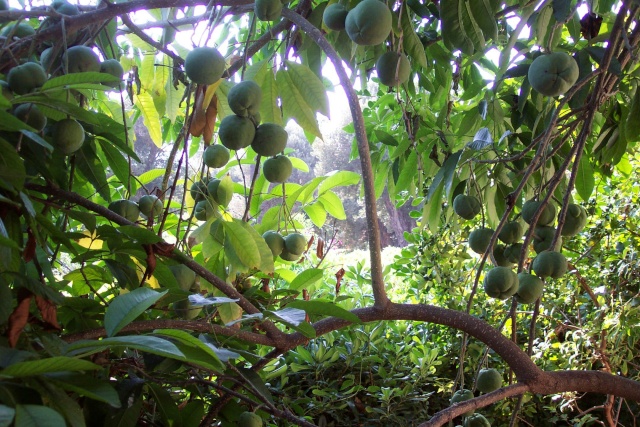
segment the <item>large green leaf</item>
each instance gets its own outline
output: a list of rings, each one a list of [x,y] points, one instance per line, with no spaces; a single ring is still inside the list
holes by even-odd
[[[114,335],[124,327],[134,320],[166,294],[168,290],[161,293],[148,288],[142,287],[129,292],[122,294],[112,300],[106,310],[104,324],[107,335],[110,337]]]
[[[54,77],[46,81],[40,90],[43,91],[50,90],[56,88],[63,88],[67,89],[76,88],[82,88],[83,84],[112,83],[120,82],[118,78],[109,74],[97,72],[83,72],[81,73],[73,73],[60,76]]]
[[[114,147],[112,143],[102,138],[96,138],[100,146],[109,166],[114,174],[123,185],[127,185],[129,179],[129,163],[118,149]]]
[[[24,162],[20,157],[13,146],[4,140],[0,138],[0,180],[4,181],[17,190],[22,190],[26,176],[26,172]]]
[[[276,78],[282,102],[285,118],[293,118],[306,131],[320,138],[322,138],[316,116],[316,112],[311,106],[306,96],[306,87],[297,87],[288,69],[280,69],[277,73]],[[312,75],[313,73],[309,70]]]
[[[357,173],[349,171],[338,171],[331,174],[319,184],[318,190],[318,194],[320,195],[329,190],[336,187],[341,186],[345,186],[354,185],[360,182],[361,175]]]
[[[19,377],[34,376],[52,372],[69,371],[75,371],[94,370],[101,369],[100,366],[88,361],[71,357],[59,356],[37,360],[24,361],[13,364],[0,371],[0,376],[11,377]]]
[[[105,168],[97,155],[95,144],[91,141],[85,141],[81,149],[75,153],[76,161],[76,167],[85,178],[106,201],[111,201],[111,195],[107,181]]]
[[[66,423],[63,417],[59,413],[52,409],[44,406],[36,405],[22,405],[16,404],[15,427],[66,427]]]
[[[65,352],[70,355],[89,354],[120,347],[136,349],[161,356],[180,360],[184,360],[184,354],[170,341],[158,337],[150,336],[137,335],[133,336],[122,336],[106,338],[99,340],[86,340],[80,341],[70,344],[65,348]]]
[[[327,211],[321,202],[317,201],[307,205],[302,208],[316,227],[321,228],[325,224],[327,216]]]
[[[575,187],[578,194],[584,201],[588,201],[595,187],[595,180],[594,171],[587,156],[583,155],[580,160],[576,176]]]
[[[204,342],[185,331],[173,329],[160,329],[154,331],[154,334],[170,338],[183,344],[186,345],[197,348],[206,353],[208,363],[216,366],[217,370],[224,371],[225,367],[214,350]]]
[[[232,221],[222,221],[225,231],[225,247],[230,247],[243,265],[249,268],[259,268],[261,261],[260,251],[256,242],[252,237],[250,233],[245,227],[243,222],[235,219]]]
[[[297,275],[295,279],[291,282],[289,288],[295,290],[308,289],[316,283],[322,280],[324,270],[316,268],[311,268],[304,271]]]
[[[99,401],[104,402],[115,408],[119,408],[121,404],[118,394],[114,387],[107,381],[102,380],[87,375],[63,373],[55,373],[47,375],[47,379],[62,389],[76,393],[81,396],[84,396]]]
[[[362,323],[360,319],[354,314],[336,305],[332,302],[326,301],[311,301],[297,300],[287,304],[287,307],[298,308],[303,310],[307,313],[310,314],[336,317],[347,320],[353,323]]]
[[[346,220],[346,213],[341,199],[333,192],[329,190],[320,196],[318,200],[323,206],[330,215],[339,220]]]

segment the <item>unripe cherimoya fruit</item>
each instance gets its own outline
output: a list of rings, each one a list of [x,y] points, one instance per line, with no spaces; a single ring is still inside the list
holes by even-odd
[[[257,127],[254,138],[251,145],[255,152],[263,156],[274,156],[283,151],[287,144],[288,134],[286,130],[280,125],[273,123],[264,123]]]
[[[547,277],[558,278],[562,277],[568,270],[568,264],[566,259],[562,253],[553,251],[544,251],[537,255],[533,262],[532,267],[533,270],[538,277],[545,278]]]
[[[521,303],[528,304],[534,303],[539,298],[540,298],[543,292],[544,282],[538,277],[528,273],[522,272],[518,274],[519,287],[516,296],[517,300]]]
[[[585,226],[587,222],[587,213],[585,209],[581,206],[576,204],[569,204],[566,211],[565,221],[561,230],[561,236],[573,236],[579,233]]]
[[[546,96],[557,96],[565,93],[575,84],[579,76],[579,69],[578,64],[575,59],[565,52],[554,52],[554,53],[538,56],[531,64],[528,73],[528,79],[532,87],[537,91]]]
[[[203,156],[203,160],[206,165],[211,168],[220,168],[224,166],[229,162],[230,158],[230,153],[227,148],[220,144],[214,144],[216,145],[211,145],[205,149]]]
[[[462,194],[459,194],[454,198],[453,203],[453,208],[455,213],[465,219],[469,220],[475,217],[482,210],[482,206],[479,201],[476,197]]]
[[[364,0],[348,12],[345,22],[345,29],[350,39],[355,43],[359,45],[376,45],[382,43],[390,33],[392,25],[392,16],[391,12],[386,4],[378,0]]]
[[[140,212],[139,208],[137,203],[126,199],[122,199],[111,202],[108,207],[110,210],[118,214],[128,220],[134,223],[138,219]]]
[[[204,84],[209,85],[214,83],[220,79],[225,71],[226,65],[224,58],[217,49],[209,47],[198,47],[189,52],[186,57],[184,66],[186,75],[194,82],[198,84]]]
[[[522,210],[522,217],[527,224],[532,224],[533,218],[535,214],[542,204],[542,201],[529,200],[524,203]],[[555,219],[556,211],[555,206],[549,202],[543,209],[538,219],[536,225],[540,226],[544,226],[552,224]]]
[[[404,53],[389,52],[382,54],[376,63],[376,71],[381,83],[387,86],[394,87],[404,83],[409,79],[411,68],[408,58]]]
[[[246,411],[241,414],[238,419],[237,424],[238,427],[263,427],[263,422],[260,416],[252,412]]]
[[[483,415],[479,414],[472,414],[472,415],[466,418],[464,422],[464,427],[491,427],[491,424],[489,422]]]
[[[478,375],[476,382],[476,388],[480,391],[484,393],[488,393],[494,391],[498,389],[502,386],[503,381],[502,374],[492,367],[487,369],[481,369]]]
[[[41,87],[47,81],[47,74],[42,66],[33,62],[28,62],[26,63],[12,68],[7,75],[7,82],[12,91],[20,95],[27,94],[37,88]]]
[[[154,195],[145,195],[140,198],[138,202],[139,207],[142,214],[147,218],[159,216],[163,211],[163,205],[161,200]]]
[[[455,392],[450,401],[451,405],[461,402],[469,400],[474,398],[474,395],[472,391],[467,389],[462,389]],[[463,415],[467,417],[474,413],[473,409],[463,414]]]
[[[323,13],[323,21],[326,26],[330,29],[336,31],[341,31],[345,29],[346,19],[348,12],[344,5],[339,3],[335,3],[326,7]]]
[[[220,141],[225,147],[231,150],[239,150],[248,147],[252,142],[255,136],[255,126],[251,119],[233,114],[225,117],[220,123],[218,130]]]
[[[514,295],[518,289],[518,276],[510,267],[494,267],[486,273],[483,284],[486,294],[493,298],[506,299]]]
[[[231,88],[228,93],[227,96],[228,103],[231,109],[237,116],[248,117],[259,113],[262,97],[262,91],[259,85],[255,82],[251,80],[245,80],[238,83]]]
[[[85,138],[85,133],[84,129],[80,123],[73,119],[63,119],[55,124],[52,131],[52,142],[55,147],[66,155],[70,155],[79,150],[83,145]]]
[[[493,234],[494,230],[490,228],[479,228],[471,232],[469,236],[469,247],[475,252],[479,254],[484,254],[489,247],[490,241]]]
[[[278,155],[265,161],[263,165],[263,173],[267,181],[274,183],[283,183],[291,176],[292,172],[293,166],[289,158],[283,155]]]

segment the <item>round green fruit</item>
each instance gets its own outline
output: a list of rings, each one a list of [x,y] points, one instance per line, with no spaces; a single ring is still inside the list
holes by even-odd
[[[52,135],[52,142],[55,147],[66,155],[71,155],[81,148],[85,139],[85,133],[84,129],[80,123],[73,119],[62,119],[53,126]]]
[[[40,56],[40,63],[45,71],[50,73],[58,69],[61,65],[61,58],[59,54],[59,50],[54,47],[51,47],[44,49]]]
[[[404,83],[409,79],[411,68],[408,58],[404,53],[389,52],[382,54],[376,63],[376,71],[381,83],[387,86],[394,87]]]
[[[140,212],[139,208],[137,203],[126,199],[122,199],[111,202],[108,207],[110,210],[118,214],[128,220],[134,223],[138,219]]]
[[[248,118],[239,116],[234,114],[225,117],[221,122],[219,126],[218,133],[222,145],[231,150],[239,150],[248,147],[252,142],[255,136],[255,127],[252,121]]]
[[[145,195],[140,198],[138,202],[141,213],[147,218],[159,216],[163,211],[163,202],[154,195]]]
[[[494,267],[486,273],[483,284],[486,294],[493,298],[506,299],[514,295],[518,289],[518,276],[510,267]]]
[[[293,254],[288,251],[285,246],[280,254],[280,258],[286,261],[296,261],[300,258],[301,254]]]
[[[468,243],[469,241],[469,247],[475,252],[479,254],[484,254],[489,247],[490,241],[493,234],[495,230],[488,228],[481,228],[474,230],[470,233]]]
[[[558,239],[554,248],[551,247],[552,242],[554,237],[556,233],[556,229],[553,227],[543,226],[545,227],[535,227],[533,235],[533,246],[536,253],[539,253],[546,250],[554,250],[561,247],[563,243],[562,237],[558,237]]]
[[[67,65],[67,69],[68,73],[95,72],[100,72],[100,61],[98,55],[90,47],[79,45],[71,47],[63,54],[62,63]]]
[[[189,291],[195,283],[196,277],[195,272],[188,267],[182,264],[177,265],[168,266],[174,276],[180,288],[185,291]]]
[[[522,210],[522,217],[526,223],[531,225],[535,214],[543,203],[541,201],[529,200],[524,203]],[[543,209],[537,221],[536,225],[540,226],[544,226],[552,224],[555,219],[556,214],[556,210],[554,204],[548,203]]]
[[[281,254],[285,246],[285,241],[282,235],[275,231],[272,230],[265,232],[262,236],[266,243],[269,247],[273,254],[274,258]]]
[[[451,405],[473,399],[474,395],[472,391],[467,389],[462,389],[455,392],[450,401]],[[463,414],[463,415],[467,417],[473,414],[474,410],[473,409]]]
[[[461,217],[465,219],[469,220],[475,217],[482,210],[482,206],[479,201],[476,197],[462,194],[459,194],[454,198],[453,203],[453,208],[455,213]]]
[[[533,303],[542,296],[544,286],[544,282],[538,277],[531,274],[522,272],[518,274],[518,279],[519,285],[516,297],[520,303],[529,304]]]
[[[392,25],[392,16],[391,12],[386,4],[378,0],[363,0],[354,8],[348,12],[345,22],[345,29],[350,39],[355,43],[359,45],[376,45],[382,43],[390,33]]]
[[[224,166],[229,162],[230,158],[230,153],[228,149],[224,146],[220,144],[214,144],[216,145],[211,145],[205,149],[203,156],[203,160],[206,165],[211,168],[220,168]]]
[[[510,245],[506,246],[503,253],[504,257],[511,263],[518,263],[520,260],[520,255],[523,247],[523,243],[517,243]]]
[[[47,119],[45,115],[38,108],[35,104],[28,103],[26,104],[21,104],[16,107],[13,114],[19,119],[34,129],[38,132],[42,131],[46,125]]]
[[[237,424],[238,427],[262,427],[263,423],[262,418],[256,414],[252,412],[246,411],[241,414],[238,419]]]
[[[232,111],[237,115],[243,117],[247,117],[259,113],[262,96],[262,91],[259,85],[255,82],[251,80],[245,80],[233,86],[229,91],[227,95],[227,100]]]
[[[503,380],[502,374],[493,368],[489,368],[485,369],[481,369],[478,374],[476,382],[476,388],[480,391],[484,393],[488,393],[494,391],[498,389],[502,386]]]
[[[499,240],[500,240],[506,244],[512,244],[518,242],[522,237],[524,233],[524,229],[520,222],[516,221],[512,221],[505,224],[498,235]]]
[[[307,248],[307,240],[302,234],[294,232],[284,237],[285,247],[288,252],[300,256]]]
[[[109,74],[119,79],[120,81],[114,82],[105,83],[105,85],[115,88],[115,87],[119,86],[121,80],[122,80],[124,74],[124,70],[122,66],[118,60],[114,59],[107,59],[100,64],[100,72],[103,73]]]
[[[47,81],[47,74],[42,66],[33,62],[28,62],[26,63],[12,68],[7,75],[7,81],[12,91],[20,95],[28,94],[35,89],[40,87]]]
[[[537,255],[532,264],[532,268],[536,275],[541,278],[551,277],[554,278],[560,278],[568,271],[568,261],[562,253],[553,251],[543,251]]]
[[[585,209],[581,206],[576,204],[568,204],[567,210],[564,223],[561,232],[561,236],[574,236],[578,234],[585,226],[587,222],[587,213]]]
[[[35,34],[35,29],[28,24],[23,22],[11,24],[3,28],[1,32],[0,31],[0,36],[8,37],[11,33],[12,38],[22,38],[30,36]]]
[[[326,27],[332,30],[337,31],[341,31],[345,29],[346,19],[348,12],[345,6],[339,3],[335,3],[326,7],[323,13],[323,21]]]
[[[186,57],[184,66],[186,75],[194,82],[198,84],[204,84],[209,85],[219,80],[222,76],[226,68],[226,64],[224,58],[217,49],[209,47],[198,47],[189,52]]]
[[[185,320],[193,320],[201,313],[203,306],[193,306],[188,299],[184,300],[177,301],[173,303],[173,308],[176,315]]]
[[[198,181],[197,182],[193,182],[190,188],[190,195],[194,201],[198,202],[205,199],[208,194],[207,185],[204,181]]]
[[[60,14],[70,16],[75,16],[80,14],[79,8],[75,5],[63,0],[56,0],[50,5],[54,10]]]
[[[229,191],[226,187],[220,187],[221,180],[217,179],[213,179],[208,183],[207,188],[208,193],[211,198],[219,205],[226,208],[229,204],[233,196],[233,191]]]
[[[483,415],[479,414],[473,414],[465,419],[464,423],[464,427],[491,427],[491,424],[489,422]]]
[[[0,0],[0,11],[5,11],[9,10],[9,7],[8,0]]]
[[[209,200],[205,199],[197,202],[194,208],[194,216],[197,220],[201,221],[205,221],[211,217],[214,213],[214,209],[213,206]]]
[[[531,63],[528,73],[528,79],[532,87],[541,94],[548,96],[557,96],[565,93],[574,85],[579,76],[579,69],[577,61],[571,56],[564,52],[556,52],[539,56]]]
[[[283,151],[287,144],[288,134],[286,130],[280,125],[273,123],[262,123],[256,130],[255,136],[251,145],[255,152],[263,156],[274,156]]]
[[[283,183],[292,175],[293,166],[289,158],[283,155],[278,155],[265,161],[263,165],[263,173],[267,181],[274,183]]]
[[[254,7],[254,11],[257,18],[261,21],[269,21],[267,22],[275,21],[279,19],[281,15],[283,6],[280,0],[255,0]]]
[[[505,267],[512,267],[514,263],[514,262],[510,261],[505,255],[505,246],[499,244],[494,247],[493,254],[495,259],[498,266]]]

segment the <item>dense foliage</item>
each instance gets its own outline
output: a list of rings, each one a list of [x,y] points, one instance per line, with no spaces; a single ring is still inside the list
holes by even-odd
[[[640,311],[639,156],[640,124],[638,1],[634,0],[323,1],[233,0],[224,1],[136,0],[79,5],[59,0],[44,5],[0,1],[0,73],[0,320],[0,426],[261,425],[442,425],[450,421],[473,425],[636,425],[640,411]],[[343,223],[355,224],[355,206],[363,206],[369,255],[366,261],[340,248],[336,233]],[[344,95],[352,118],[342,134],[323,133],[318,116],[331,117],[328,89]],[[295,125],[323,150],[314,175],[290,139]],[[408,243],[383,261],[382,245],[391,241]],[[353,159],[359,159],[360,169],[331,170]],[[404,236],[381,236],[381,228]],[[366,240],[352,231],[349,242]]]

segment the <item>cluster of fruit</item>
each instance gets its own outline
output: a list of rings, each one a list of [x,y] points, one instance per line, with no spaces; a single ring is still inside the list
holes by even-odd
[[[137,203],[133,201],[125,199],[122,199],[111,202],[108,206],[109,209],[128,220],[132,222],[136,222],[140,214],[147,218],[156,218],[163,213],[163,205],[161,200],[154,195],[146,195],[141,197]]]
[[[284,237],[276,231],[267,231],[262,236],[273,253],[274,259],[279,256],[282,259],[288,261],[297,261],[307,248],[307,240],[302,234],[295,232],[288,234]]]
[[[502,387],[503,379],[502,374],[494,368],[486,368],[479,371],[476,381],[476,388],[483,393],[489,393]],[[464,413],[465,420],[464,423],[464,427],[490,427],[490,423],[483,415],[474,413],[474,409]],[[474,393],[468,389],[462,389],[455,392],[450,401],[451,405],[466,401],[474,398]]]
[[[488,228],[478,228],[469,234],[469,247],[478,254],[483,254],[492,249],[494,257],[498,266],[493,268],[485,275],[484,288],[488,295],[494,298],[505,299],[515,295],[520,303],[533,303],[542,295],[544,278],[559,278],[567,272],[567,260],[559,250],[562,245],[562,236],[569,237],[577,234],[586,226],[587,216],[585,209],[576,204],[569,204],[564,223],[554,246],[552,246],[556,231],[552,225],[556,217],[556,208],[551,203],[544,205],[541,201],[530,200],[524,203],[521,213],[522,218],[529,226],[534,227],[532,245],[537,255],[531,264],[534,275],[524,272],[517,274],[512,270],[513,265],[519,262],[523,247],[521,241],[525,228],[517,221],[507,222],[498,235],[498,239],[506,245],[497,244],[493,249],[488,247],[495,230]],[[472,219],[482,210],[481,202],[474,196],[459,194],[454,200],[453,206],[455,213],[465,219]]]
[[[222,180],[215,178],[204,178],[204,179],[193,183],[190,188],[190,194],[196,203],[194,207],[194,215],[197,220],[205,221],[213,216],[216,211],[216,207],[219,206],[226,208],[229,204],[233,196],[233,187]]]

